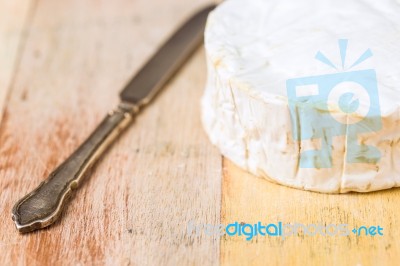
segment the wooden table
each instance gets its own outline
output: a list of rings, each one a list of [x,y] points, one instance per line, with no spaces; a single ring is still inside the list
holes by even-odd
[[[201,128],[199,104],[206,78],[204,48],[200,49],[151,105],[138,116],[136,122],[117,142],[92,171],[77,193],[60,221],[48,229],[24,235],[17,232],[11,219],[11,209],[16,200],[38,185],[54,167],[67,157],[118,101],[118,92],[165,38],[193,11],[205,4],[206,0],[187,1],[169,0],[158,1],[142,0],[88,1],[76,0],[65,1],[43,0],[0,0],[0,190],[0,264],[55,265],[61,264],[156,265],[164,264],[225,265],[397,265],[400,258],[400,213],[396,207],[399,203],[400,189],[364,194],[328,195],[302,191],[277,185],[247,174],[222,157],[209,142]],[[226,224],[232,222],[274,222],[364,225],[381,225],[384,229],[384,236],[294,236],[284,239],[276,237],[259,237],[247,242],[243,237],[224,237],[188,234],[187,226],[190,221],[199,224]]]

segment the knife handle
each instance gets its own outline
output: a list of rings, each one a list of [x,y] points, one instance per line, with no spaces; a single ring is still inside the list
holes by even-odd
[[[121,103],[116,110],[109,113],[98,126],[95,130],[77,150],[53,171],[46,180],[41,183],[38,187],[17,202],[12,211],[14,221],[18,230],[23,233],[46,227],[55,222],[60,215],[72,191],[78,187],[87,171],[97,160],[116,138],[130,123],[133,119],[134,114],[138,111],[138,107],[127,103]]]

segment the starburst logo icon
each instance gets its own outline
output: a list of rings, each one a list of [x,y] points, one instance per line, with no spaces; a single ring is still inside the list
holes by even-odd
[[[332,137],[345,136],[346,163],[361,163],[376,164],[380,161],[381,153],[376,147],[360,144],[357,139],[357,135],[362,133],[379,131],[382,126],[376,73],[374,69],[370,69],[354,71],[351,69],[373,56],[371,49],[367,49],[347,68],[346,60],[348,43],[348,39],[340,39],[338,43],[342,65],[337,66],[320,51],[316,52],[315,59],[336,70],[338,73],[289,79],[286,83],[289,110],[291,118],[293,139],[300,142],[307,140],[320,140],[321,148],[317,150],[303,150],[300,155],[300,168],[333,168],[332,153]]]
[[[347,39],[340,39],[339,41],[338,39],[338,44],[341,58],[341,70],[348,70],[345,67],[346,57],[347,53],[348,41]],[[317,60],[337,70],[340,70],[340,68],[331,62],[322,52],[318,51],[315,57]],[[369,58],[373,56],[371,49],[367,49],[354,63],[350,65],[349,69],[350,69],[360,64]]]

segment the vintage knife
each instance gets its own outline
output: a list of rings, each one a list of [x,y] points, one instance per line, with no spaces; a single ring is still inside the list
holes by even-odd
[[[179,28],[161,47],[127,85],[120,94],[121,102],[116,109],[108,114],[94,131],[78,149],[52,172],[46,180],[42,182],[39,186],[16,203],[12,211],[12,217],[18,230],[23,233],[46,227],[55,222],[60,215],[72,191],[78,187],[87,171],[130,123],[141,108],[148,103],[191,54],[202,42],[205,25],[208,14],[215,6],[211,5],[198,12]]]

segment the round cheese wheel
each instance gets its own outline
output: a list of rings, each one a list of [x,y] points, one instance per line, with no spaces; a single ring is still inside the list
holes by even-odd
[[[205,43],[208,71],[208,80],[202,102],[202,119],[205,130],[211,140],[227,158],[253,174],[287,186],[326,193],[365,192],[400,186],[400,133],[400,2],[392,0],[375,1],[371,0],[307,0],[301,1],[279,0],[229,0],[222,3],[209,16],[205,33]]]

